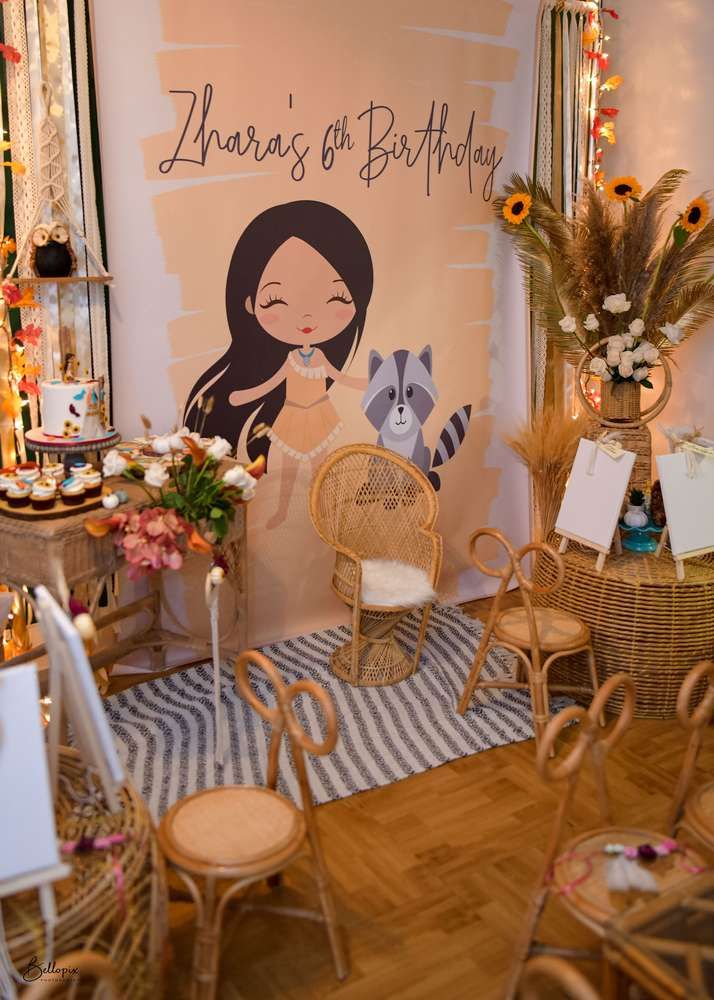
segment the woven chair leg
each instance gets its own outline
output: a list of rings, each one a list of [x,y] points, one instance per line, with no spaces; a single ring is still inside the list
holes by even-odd
[[[423,609],[419,635],[415,652],[414,662],[412,674],[416,673],[418,668],[425,639],[429,618],[433,606],[430,602]]]
[[[316,883],[322,912],[337,978],[342,982],[349,974],[349,965],[338,921],[328,873],[323,858],[321,848],[313,843],[313,851],[312,860]]]
[[[490,646],[491,630],[484,629],[478,649],[476,653],[472,667],[468,677],[460,700],[457,707],[458,714],[464,715],[469,705],[476,687],[478,683],[481,672],[485,663]]]
[[[599,688],[599,681],[597,673],[595,655],[592,646],[589,646],[586,652],[588,662],[588,666],[593,689],[593,699],[597,695]],[[598,719],[600,726],[603,727],[607,724],[604,709],[600,713]]]
[[[191,1000],[215,1000],[219,964],[221,921],[216,899],[216,883],[214,878],[206,877],[203,898],[203,906],[198,910],[193,960],[193,971],[191,989]]]
[[[550,717],[549,712],[547,681],[547,673],[542,670],[535,671],[531,668],[530,672],[531,678],[531,688],[532,712],[536,745],[536,750],[538,749]]]
[[[513,963],[507,976],[504,994],[504,1000],[516,1000],[519,984],[525,964],[530,956],[533,942],[538,923],[548,898],[548,889],[544,886],[540,886],[536,895],[532,898],[521,933],[518,939]]]

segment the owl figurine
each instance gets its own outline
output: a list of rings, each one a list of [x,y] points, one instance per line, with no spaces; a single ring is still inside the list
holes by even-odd
[[[30,266],[37,276],[51,278],[69,277],[76,270],[76,257],[71,245],[69,237],[69,229],[64,223],[54,222],[48,225],[40,224],[35,227],[31,236]]]

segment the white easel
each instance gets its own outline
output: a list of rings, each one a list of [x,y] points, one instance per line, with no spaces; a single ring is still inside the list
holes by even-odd
[[[681,582],[685,579],[685,560],[714,552],[714,449],[691,441],[680,442],[675,453],[656,457],[667,521],[655,555],[659,557],[663,551],[668,538],[675,563],[677,580]]]
[[[96,768],[107,806],[111,812],[117,812],[121,807],[118,791],[125,781],[125,773],[117,754],[114,738],[105,713],[82,640],[72,622],[43,585],[35,589],[35,597],[40,627],[44,636],[49,660],[51,711],[48,729],[48,752],[52,792],[56,794],[59,760],[59,737],[63,709],[72,727],[74,737],[83,762]]]
[[[561,536],[559,552],[564,554],[571,540],[597,551],[596,570],[601,572],[613,545],[617,555],[622,553],[620,534],[617,527],[621,508],[635,461],[634,453],[625,451],[612,434],[604,434],[596,441],[581,438],[554,530]]]

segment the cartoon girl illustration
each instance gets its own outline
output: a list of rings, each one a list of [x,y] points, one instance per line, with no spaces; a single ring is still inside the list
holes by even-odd
[[[328,395],[333,382],[364,391],[369,380],[345,374],[361,340],[373,284],[373,266],[367,242],[352,221],[336,208],[322,202],[303,200],[271,207],[256,217],[245,229],[234,250],[227,277],[226,308],[232,342],[226,353],[198,380],[189,397],[184,422],[193,429],[203,425],[205,435],[220,434],[236,445],[246,424],[248,454],[252,460],[274,447],[283,452],[279,505],[266,527],[275,527],[285,520],[301,462],[309,462],[314,470],[343,425]],[[197,405],[200,397],[213,397],[213,410],[204,418]],[[258,423],[270,427],[266,436],[255,438],[251,434]]]

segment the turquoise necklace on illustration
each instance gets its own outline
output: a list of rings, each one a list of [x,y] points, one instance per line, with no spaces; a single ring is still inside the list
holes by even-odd
[[[308,352],[304,352],[298,347],[298,352],[303,361],[305,366],[310,366],[312,357],[315,353],[316,348],[312,347]]]

